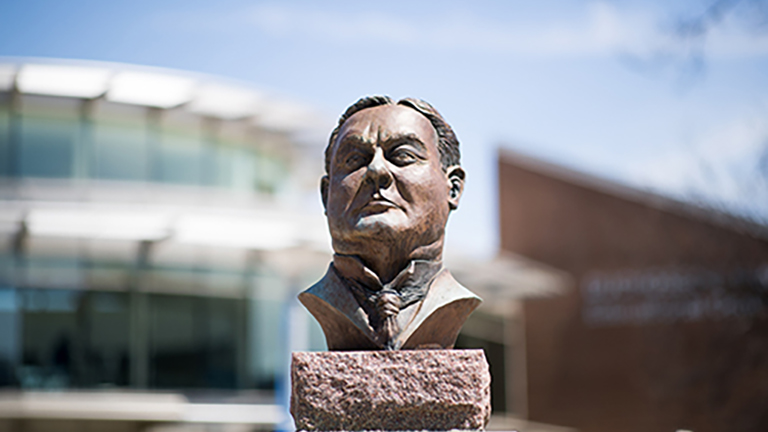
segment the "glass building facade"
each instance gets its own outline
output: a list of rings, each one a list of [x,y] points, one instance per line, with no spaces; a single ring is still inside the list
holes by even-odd
[[[275,194],[285,184],[290,173],[287,160],[279,147],[269,148],[264,142],[278,143],[287,138],[274,133],[254,133],[252,125],[201,116],[182,110],[161,110],[100,100],[83,100],[72,98],[5,93],[0,93],[0,133],[3,164],[0,173],[7,178],[87,179],[186,185]]]
[[[299,287],[321,274],[330,254],[321,214],[307,215],[298,210],[312,184],[302,179],[320,176],[322,145],[307,139],[306,125],[317,121],[306,109],[265,97],[254,89],[209,77],[112,64],[10,61],[0,64],[0,387],[24,389],[115,389],[212,390],[272,389],[281,377],[291,334],[297,334],[303,349],[324,349],[322,334],[310,320],[300,320],[299,328],[283,319]],[[299,257],[299,269],[284,267],[281,256]],[[97,90],[82,87],[98,86],[87,78],[101,71],[106,78]],[[186,92],[173,94],[175,82],[187,85]],[[131,77],[135,91],[119,90]]]

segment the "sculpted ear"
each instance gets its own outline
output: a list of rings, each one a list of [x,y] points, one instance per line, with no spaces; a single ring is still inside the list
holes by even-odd
[[[451,210],[454,210],[458,208],[459,201],[464,189],[465,173],[463,169],[459,166],[452,166],[446,170],[449,187],[449,205]]]
[[[320,185],[320,189],[321,197],[324,208],[327,214],[328,189],[329,187],[329,179],[327,175],[324,175],[321,179]]]

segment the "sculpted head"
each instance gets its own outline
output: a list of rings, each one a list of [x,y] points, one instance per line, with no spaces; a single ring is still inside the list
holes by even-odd
[[[335,251],[340,254],[358,255],[365,259],[381,254],[396,254],[390,261],[440,258],[445,228],[450,211],[456,209],[463,190],[465,174],[459,165],[459,144],[451,128],[430,104],[416,99],[404,99],[395,103],[390,97],[376,96],[362,99],[347,109],[332,133],[325,154],[325,175],[321,181],[321,192]]]

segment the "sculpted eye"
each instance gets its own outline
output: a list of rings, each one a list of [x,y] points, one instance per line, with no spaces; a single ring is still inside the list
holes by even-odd
[[[346,165],[350,167],[354,167],[362,165],[363,161],[363,156],[357,153],[354,153],[347,157],[347,158],[345,162]]]
[[[407,164],[416,161],[418,158],[416,154],[412,151],[404,148],[398,148],[390,155],[390,159],[395,163],[401,165]]]

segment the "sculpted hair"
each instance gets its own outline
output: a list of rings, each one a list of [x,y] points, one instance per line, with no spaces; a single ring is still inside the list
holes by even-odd
[[[438,139],[438,146],[443,170],[447,170],[448,167],[460,165],[460,157],[459,142],[451,127],[434,107],[425,101],[413,98],[403,98],[396,103],[388,96],[368,96],[360,99],[348,108],[339,119],[338,124],[331,133],[328,144],[325,150],[325,171],[327,175],[330,171],[330,160],[333,146],[344,123],[354,114],[364,109],[384,105],[401,105],[414,109],[428,119],[437,133]]]

